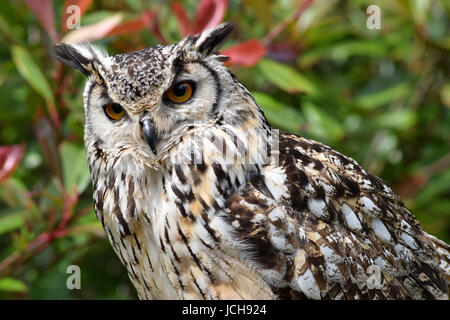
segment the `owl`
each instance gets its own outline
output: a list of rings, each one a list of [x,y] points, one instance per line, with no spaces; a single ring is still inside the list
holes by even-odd
[[[175,44],[159,45],[139,51],[111,56],[89,44],[57,44],[54,49],[55,58],[88,76],[84,92],[85,126],[84,138],[92,181],[95,212],[141,299],[448,299],[448,284],[450,273],[450,251],[448,245],[423,231],[419,222],[408,210],[398,195],[381,180],[363,169],[357,162],[321,143],[272,128],[252,95],[223,64],[227,58],[217,50],[234,28],[233,24],[225,23],[199,34],[188,36]]]

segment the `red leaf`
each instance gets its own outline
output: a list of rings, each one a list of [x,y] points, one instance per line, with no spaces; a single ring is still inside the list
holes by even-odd
[[[166,44],[168,42],[167,41],[161,32],[159,26],[157,19],[157,13],[154,11],[147,11],[142,14],[141,18],[144,24],[159,40],[162,44]]]
[[[202,0],[197,8],[194,33],[199,33],[207,29],[217,26],[222,20],[227,9],[228,0]]]
[[[107,36],[124,34],[125,33],[138,32],[147,27],[148,24],[151,19],[156,16],[156,12],[152,11],[146,11],[137,19],[127,21],[115,27],[110,31],[108,32]]]
[[[266,50],[258,39],[250,39],[240,43],[231,47],[225,49],[220,52],[225,55],[231,57],[227,64],[241,65],[249,67],[255,65],[261,59],[266,55]]]
[[[21,144],[22,145],[0,146],[0,182],[2,182],[8,178],[15,170],[19,164],[23,157],[24,153],[25,145]]]
[[[107,36],[124,34],[125,33],[138,32],[144,28],[145,26],[142,20],[141,19],[137,19],[135,20],[131,20],[121,24],[115,27],[110,31],[105,35]]]
[[[80,9],[80,18],[86,11],[91,4],[93,0],[66,0],[64,7],[62,23],[62,27],[64,31],[67,31],[67,26],[66,22],[69,15],[69,13],[67,13],[67,8],[72,5],[77,5]]]
[[[55,28],[54,15],[53,5],[51,0],[40,0],[42,1],[25,0],[25,2],[35,15],[44,29],[45,29],[51,38],[53,42],[58,42],[59,38]]]
[[[180,3],[174,2],[171,7],[172,11],[174,14],[177,20],[180,33],[182,37],[184,37],[194,32],[194,27],[187,14],[184,8]]]

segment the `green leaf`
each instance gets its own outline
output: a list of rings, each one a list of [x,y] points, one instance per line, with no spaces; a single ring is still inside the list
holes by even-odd
[[[128,6],[131,9],[136,12],[141,12],[145,10],[144,5],[143,7],[143,2],[138,0],[125,0],[125,2]]]
[[[340,140],[345,136],[345,132],[341,124],[335,119],[317,106],[310,102],[306,102],[302,105],[302,109],[307,120],[308,126],[308,132],[313,135],[322,138],[328,139],[332,141],[336,141]]]
[[[28,200],[26,196],[27,190],[26,185],[19,179],[11,176],[8,180],[0,184],[0,200],[7,204],[10,207],[25,207]]]
[[[0,217],[0,235],[20,228],[24,223],[24,218],[25,212],[20,210],[18,210],[22,212],[10,214],[3,216]]]
[[[426,208],[429,210],[430,214],[436,216],[436,218],[439,218],[443,220],[450,219],[450,211],[448,210],[450,207],[450,199],[444,199],[446,198],[434,201],[433,201],[427,204],[430,207]],[[445,227],[445,223],[444,220],[442,226]]]
[[[3,36],[10,39],[14,39],[15,38],[12,32],[11,31],[11,27],[2,15],[0,15],[0,33],[4,35]]]
[[[25,283],[24,283],[20,280],[11,277],[8,277],[0,279],[0,291],[6,291],[11,292],[22,293],[27,292],[28,289]]]
[[[78,193],[81,194],[85,190],[89,183],[90,179],[85,150],[82,146],[73,143],[65,142],[60,145],[60,152],[62,161],[63,171],[63,177],[65,186],[67,190],[72,190],[76,187]]]
[[[346,62],[350,57],[359,56],[375,59],[380,59],[386,56],[387,52],[387,46],[382,41],[374,40],[367,40],[365,41],[352,41],[341,43],[331,44],[313,49],[311,49],[301,54],[297,61],[300,67],[304,68],[308,68],[322,60],[333,60],[339,62]]]
[[[389,128],[399,130],[404,130],[409,128],[417,122],[417,114],[413,111],[406,109],[400,109],[398,110],[394,110],[378,115],[374,120],[377,125],[382,128]]]
[[[259,62],[259,67],[261,71],[267,79],[270,82],[281,89],[286,91],[290,93],[296,93],[301,92],[309,94],[314,94],[317,90],[314,84],[308,79],[293,68],[285,64],[280,63],[272,60],[264,59]]]
[[[442,88],[440,94],[442,102],[447,108],[450,108],[450,83],[446,83]]]
[[[373,58],[383,58],[386,54],[386,49],[382,41],[374,41],[371,40],[367,41],[353,41],[339,44],[331,48],[329,55],[332,59],[346,61],[350,56],[354,56],[358,55],[361,56],[365,56]]]
[[[71,235],[88,234],[93,234],[99,237],[105,237],[105,232],[102,225],[100,221],[95,221],[95,222],[83,224],[84,225],[76,225],[70,228],[69,234]],[[94,216],[96,215],[94,213],[89,213]]]
[[[270,96],[264,93],[258,92],[252,92],[254,97],[263,110],[265,115],[270,123],[276,127],[291,132],[300,134],[300,126],[305,122],[299,110],[294,109],[290,106],[286,105]]]
[[[249,6],[257,18],[264,26],[266,30],[269,30],[272,20],[272,15],[266,13],[270,12],[271,7],[270,6],[271,4],[269,0],[248,0],[246,4]]]
[[[46,101],[53,104],[54,98],[50,87],[45,77],[29,53],[22,47],[17,45],[13,45],[11,49],[12,57],[15,64],[18,70],[23,77],[27,80],[31,87],[39,93]]]
[[[428,1],[416,0],[414,0],[409,2],[413,17],[417,25],[422,25],[426,23],[427,19],[427,15],[429,14],[430,4]]]
[[[371,110],[390,103],[395,100],[405,97],[410,91],[410,85],[405,82],[396,85],[390,86],[385,89],[374,92],[369,93],[361,94],[356,97],[356,102],[360,108],[367,110]]]
[[[437,200],[440,195],[445,196],[450,190],[450,169],[446,169],[445,171],[436,176],[432,178],[426,186],[416,197],[415,202],[415,206],[419,208],[426,207],[430,203]]]

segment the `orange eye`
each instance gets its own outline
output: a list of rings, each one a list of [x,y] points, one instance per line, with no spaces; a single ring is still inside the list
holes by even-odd
[[[107,116],[112,120],[119,120],[125,115],[125,111],[121,105],[115,103],[111,103],[104,106],[104,109]]]
[[[175,103],[181,103],[185,102],[190,98],[192,97],[194,89],[194,85],[192,82],[188,81],[184,81],[177,83],[170,88],[165,94],[166,98]]]

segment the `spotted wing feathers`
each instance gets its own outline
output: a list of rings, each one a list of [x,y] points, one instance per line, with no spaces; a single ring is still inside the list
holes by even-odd
[[[448,290],[444,275],[449,273],[449,246],[423,232],[418,221],[406,208],[398,196],[379,179],[365,171],[353,160],[324,145],[304,138],[282,133],[280,137],[279,166],[272,164],[266,166],[261,172],[262,176],[254,178],[240,192],[229,197],[227,207],[230,221],[238,238],[247,244],[246,256],[259,264],[261,275],[282,298],[345,299],[448,299]]]

